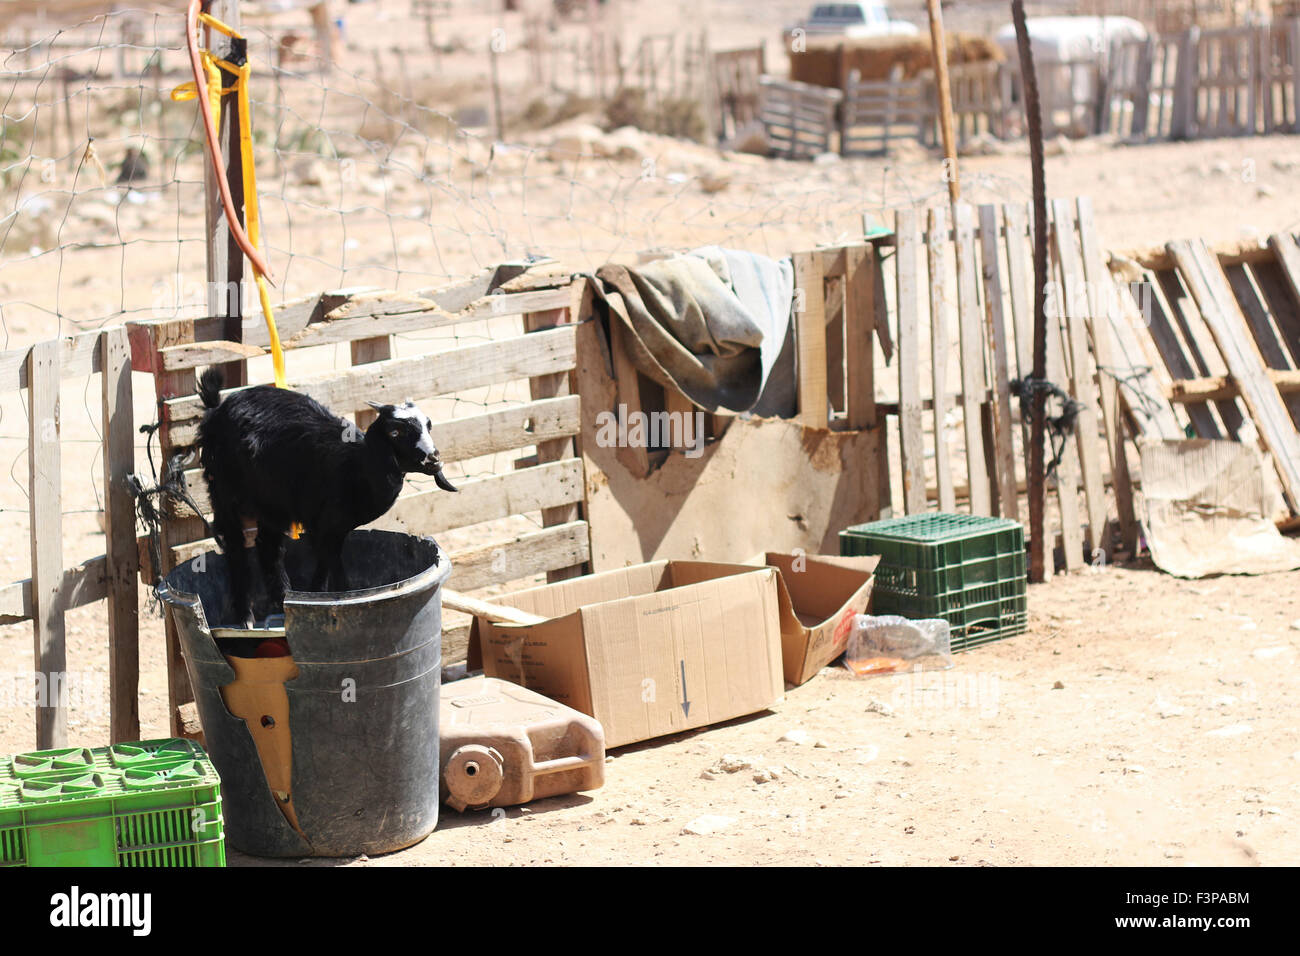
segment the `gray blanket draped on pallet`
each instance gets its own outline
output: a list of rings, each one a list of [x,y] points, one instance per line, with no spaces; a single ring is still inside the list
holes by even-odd
[[[793,269],[790,259],[776,261],[763,256],[706,246],[687,254],[652,262],[636,269],[607,264],[596,272],[595,293],[608,305],[611,319],[624,327],[630,360],[646,376],[668,388],[675,388],[706,411],[736,414],[748,412],[769,417],[795,414],[795,369],[790,312],[793,295]]]

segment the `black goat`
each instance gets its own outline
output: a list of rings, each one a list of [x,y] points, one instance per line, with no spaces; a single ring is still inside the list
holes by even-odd
[[[199,394],[207,410],[198,431],[198,447],[213,511],[213,530],[228,561],[234,613],[253,626],[243,529],[245,516],[257,521],[257,551],[272,606],[281,608],[288,582],[284,566],[285,540],[293,522],[301,523],[316,561],[311,591],[349,589],[342,559],[343,541],[350,531],[383,515],[397,499],[407,472],[430,474],[442,490],[457,490],[443,474],[439,455],[430,438],[428,417],[409,402],[399,406],[369,403],[379,415],[364,433],[311,398],[291,390],[262,385],[239,390],[221,400],[221,371],[208,369],[200,379]]]

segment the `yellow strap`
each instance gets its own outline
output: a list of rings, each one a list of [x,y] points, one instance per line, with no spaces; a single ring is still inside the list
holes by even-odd
[[[237,65],[216,57],[204,49],[201,54],[208,79],[209,98],[215,125],[220,128],[222,96],[235,93],[239,98],[241,161],[244,184],[246,226],[249,240],[256,247],[261,248],[260,215],[251,126],[251,105],[249,93],[251,66],[249,62]],[[265,277],[254,267],[254,277],[270,341],[276,387],[286,387],[284,358]],[[193,81],[176,87],[171,94],[173,101],[184,102],[198,98],[197,86]],[[241,35],[217,19],[200,12],[199,21],[231,38],[240,39]],[[234,85],[222,87],[222,69],[235,75]]]

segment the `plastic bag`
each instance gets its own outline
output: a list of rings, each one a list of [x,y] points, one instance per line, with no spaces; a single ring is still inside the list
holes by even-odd
[[[844,658],[844,666],[857,676],[867,676],[905,671],[918,671],[950,668],[953,664],[951,656],[951,635],[949,622],[941,619],[912,620],[892,615],[879,616],[857,615],[854,619]]]

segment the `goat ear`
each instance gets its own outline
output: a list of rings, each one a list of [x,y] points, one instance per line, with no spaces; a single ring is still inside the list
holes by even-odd
[[[367,401],[367,404],[373,409],[381,414],[393,412],[394,406],[375,402]]]

